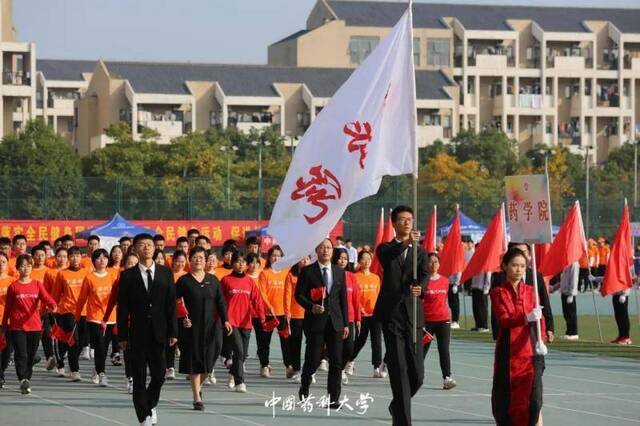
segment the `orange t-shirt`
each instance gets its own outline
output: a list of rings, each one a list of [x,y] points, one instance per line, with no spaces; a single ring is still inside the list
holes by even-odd
[[[65,269],[59,272],[56,279],[52,293],[52,297],[56,302],[58,306],[57,313],[62,314],[66,314],[68,313],[75,314],[77,302],[82,288],[84,279],[87,275],[87,271],[82,268],[77,271],[74,271],[70,269]],[[85,314],[86,307],[82,313],[83,317]]]
[[[373,273],[366,275],[361,272],[355,273],[356,281],[360,289],[360,307],[363,317],[372,317],[380,290],[381,284],[379,276]]]
[[[44,282],[45,276],[49,269],[45,266],[44,266],[40,268],[33,268],[30,277],[34,280],[41,281],[44,285]]]
[[[92,272],[88,273],[83,281],[81,289],[77,299],[77,303],[75,309],[75,315],[78,320],[86,306],[86,320],[95,323],[101,323],[108,303],[112,288],[118,278],[113,272],[107,271],[104,276],[99,276]],[[108,319],[107,323],[115,323],[115,310],[112,310],[111,314]]]
[[[298,277],[290,273],[287,274],[285,281],[285,293],[284,297],[285,309],[285,315],[293,319],[303,319],[305,312],[304,308],[295,300],[295,291],[297,283]]]
[[[91,257],[89,256],[83,256],[81,259],[81,266],[82,268],[87,270],[88,271],[92,271],[95,269],[94,268]]]
[[[48,268],[56,268],[57,266],[56,258],[54,257],[48,257],[45,263]]]
[[[610,250],[609,246],[605,245],[606,246],[599,246],[598,249],[598,257],[599,255],[598,264],[601,265],[606,265],[609,257],[610,251]]]
[[[16,267],[16,262],[17,258],[15,257],[11,257],[8,261],[8,275],[14,277],[18,278],[18,275]]]
[[[220,282],[226,276],[231,274],[233,271],[233,269],[228,269],[222,266],[220,266],[215,269],[214,274],[218,279]]]
[[[285,269],[281,271],[277,272],[270,268],[261,271],[258,281],[258,287],[265,298],[265,301],[272,307],[272,312],[266,312],[267,315],[271,315],[280,316],[285,315],[285,281],[290,269]]]
[[[15,280],[15,278],[9,275],[8,276],[0,280],[0,319],[3,316],[6,302],[6,297],[8,288]]]

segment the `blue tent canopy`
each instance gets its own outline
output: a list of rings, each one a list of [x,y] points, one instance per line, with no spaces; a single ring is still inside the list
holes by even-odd
[[[119,238],[125,236],[133,237],[138,234],[143,233],[147,233],[153,235],[157,233],[150,229],[139,226],[132,223],[123,218],[119,213],[116,213],[108,222],[85,230],[76,234],[76,238],[86,239],[91,235],[97,235],[101,237],[106,237]]]
[[[460,212],[460,226],[461,234],[468,236],[475,242],[479,242],[486,230],[486,227],[476,222],[467,216]],[[439,237],[443,237],[447,236],[449,232],[453,222],[455,214],[446,224],[439,228],[438,233]]]

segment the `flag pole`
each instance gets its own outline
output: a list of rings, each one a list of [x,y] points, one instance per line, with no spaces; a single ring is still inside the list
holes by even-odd
[[[534,287],[535,307],[540,309],[540,301],[539,297],[538,288],[539,284],[537,278],[537,272],[535,252],[535,243],[531,243],[532,269],[532,275]],[[537,335],[536,352],[539,355],[546,355],[548,351],[546,346],[543,341],[543,338],[541,330],[541,321],[539,318],[536,322],[536,333]]]

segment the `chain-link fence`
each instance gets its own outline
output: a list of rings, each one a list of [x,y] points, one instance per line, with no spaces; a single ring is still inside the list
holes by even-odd
[[[0,176],[0,219],[108,219],[116,212],[131,220],[155,219],[164,220],[268,219],[280,189],[281,180],[263,179],[263,191],[258,191],[258,182],[242,182],[231,177],[229,189],[225,180],[217,182],[201,178],[184,179],[172,177],[132,179],[123,177],[105,178],[75,177],[16,177]],[[360,201],[349,207],[344,216],[344,234],[359,244],[373,241],[382,208],[387,211],[399,204],[412,204],[411,177],[401,176],[385,179],[378,194]],[[418,227],[423,230],[434,203],[438,205],[438,224],[442,225],[452,217],[457,202],[465,214],[482,224],[487,225],[504,199],[504,193],[496,193],[492,199],[479,201],[471,198],[463,192],[457,197],[437,198],[420,188],[418,204]],[[621,196],[604,197],[597,194],[590,191],[589,209],[589,235],[613,238],[622,211],[623,201]],[[553,224],[560,225],[568,210],[576,199],[580,200],[586,221],[585,191],[578,190],[576,198],[564,199],[560,205],[552,205]],[[632,187],[624,189],[623,193],[633,195]],[[631,199],[632,218],[636,217]]]

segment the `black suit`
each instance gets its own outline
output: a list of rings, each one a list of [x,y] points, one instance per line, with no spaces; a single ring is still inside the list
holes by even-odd
[[[411,295],[410,288],[413,283],[413,249],[395,240],[380,245],[377,250],[377,256],[384,270],[381,288],[374,312],[374,317],[381,323],[386,347],[385,360],[388,370],[393,396],[389,409],[392,415],[393,425],[411,425],[411,398],[422,385],[424,377],[423,347],[422,342],[424,319],[421,298],[415,301],[418,305],[416,322],[413,321],[413,305],[415,298]],[[424,290],[428,278],[426,253],[422,247],[418,246],[417,259],[417,283]],[[417,345],[413,344],[414,330],[417,330]]]
[[[538,293],[539,301],[542,308],[542,314],[545,320],[545,327],[547,331],[554,332],[554,321],[552,309],[550,303],[549,297],[544,279],[541,273],[537,271]],[[491,288],[506,282],[506,275],[504,271],[502,271],[492,275],[491,284]],[[497,339],[498,328],[497,320],[492,308],[491,317],[491,321],[493,340]],[[532,268],[527,268],[524,282],[529,285],[533,285],[533,272]]]
[[[120,277],[118,297],[117,322],[120,341],[127,341],[127,347],[132,360],[133,376],[133,401],[137,416],[140,422],[151,415],[151,409],[157,405],[164,378],[166,365],[165,350],[169,338],[177,336],[175,285],[171,271],[163,266],[155,265],[155,272],[148,291],[145,287],[141,272],[138,266],[125,270]],[[151,381],[147,389],[146,385],[147,367],[149,367]]]
[[[305,360],[302,373],[300,393],[305,396],[309,394],[309,387],[312,380],[311,376],[315,371],[320,363],[324,344],[326,344],[329,361],[329,368],[327,389],[332,402],[338,402],[341,391],[341,380],[343,343],[342,334],[344,329],[348,324],[348,310],[345,271],[336,265],[331,265],[332,283],[331,291],[327,293],[322,301],[318,298],[317,294],[323,287],[322,275],[319,263],[316,262],[307,266],[300,271],[295,294],[296,301],[305,309],[305,316],[303,322],[303,328],[306,339]],[[313,304],[324,304],[325,311],[321,314],[312,313]]]

